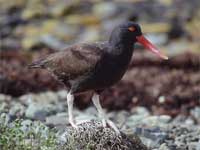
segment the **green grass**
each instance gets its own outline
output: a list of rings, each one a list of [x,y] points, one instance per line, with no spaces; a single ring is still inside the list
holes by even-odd
[[[50,129],[40,122],[34,122],[30,121],[24,122],[21,120],[16,120],[11,123],[8,123],[7,118],[5,114],[0,115],[0,146],[1,150],[52,150],[56,149],[57,144],[56,143],[56,132]]]

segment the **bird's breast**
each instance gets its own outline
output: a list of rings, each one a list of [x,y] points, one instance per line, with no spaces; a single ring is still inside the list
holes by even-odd
[[[125,73],[127,69],[131,59],[132,53],[131,54],[123,56],[109,56],[109,57],[104,59],[103,62],[101,62],[97,68],[96,72],[95,73],[95,78],[99,85],[106,86],[110,86],[117,82],[122,78]]]
[[[73,86],[75,92],[82,92],[90,90],[102,90],[111,86],[118,82],[123,76],[125,73],[128,67],[129,63],[131,59],[132,53],[128,54],[126,53],[125,55],[121,55],[117,56],[113,55],[105,55],[97,64],[94,70],[90,72],[74,82]]]

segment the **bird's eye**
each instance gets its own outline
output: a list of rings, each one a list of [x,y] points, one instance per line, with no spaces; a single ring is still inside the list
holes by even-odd
[[[135,27],[129,27],[128,30],[132,32],[134,32],[136,30]]]

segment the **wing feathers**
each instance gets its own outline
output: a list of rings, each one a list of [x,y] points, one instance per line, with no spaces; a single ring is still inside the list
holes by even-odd
[[[63,74],[69,79],[73,79],[77,77],[78,76],[82,75],[95,69],[96,64],[99,62],[104,53],[102,50],[102,44],[101,47],[97,44],[82,44],[80,45],[74,45],[70,47],[69,47],[63,51],[58,52],[50,55],[46,58],[42,60],[34,62],[28,66],[30,67],[28,68],[45,68],[47,69],[59,77]]]
[[[40,61],[36,61],[28,65],[29,70],[30,69],[37,68],[45,68],[45,66],[42,60],[38,60]]]

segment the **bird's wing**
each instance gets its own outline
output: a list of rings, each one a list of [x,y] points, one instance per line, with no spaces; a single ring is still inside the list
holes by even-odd
[[[65,49],[65,50],[51,54],[46,58],[42,60],[36,62],[29,66],[33,68],[38,67],[48,69],[49,71],[53,73],[57,76],[62,78],[62,76],[65,78],[69,79],[73,79],[86,73],[94,70],[96,65],[100,60],[102,57],[104,53],[102,43],[101,45],[96,43],[97,44],[84,44],[74,45]]]

